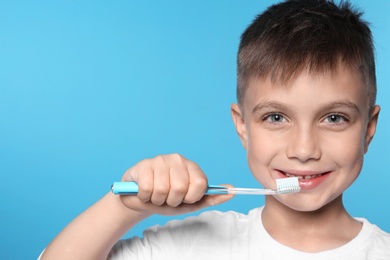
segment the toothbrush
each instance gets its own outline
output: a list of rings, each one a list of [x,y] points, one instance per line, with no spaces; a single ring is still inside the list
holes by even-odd
[[[223,186],[213,185],[209,185],[205,195],[228,194],[233,194],[240,195],[238,194],[247,195],[270,195],[292,193],[299,192],[300,190],[299,182],[297,177],[290,177],[288,178],[276,179],[276,183],[277,187],[274,189],[269,189],[247,188],[228,188]],[[112,192],[117,195],[136,195],[138,192],[138,185],[134,182],[114,182],[111,188]]]

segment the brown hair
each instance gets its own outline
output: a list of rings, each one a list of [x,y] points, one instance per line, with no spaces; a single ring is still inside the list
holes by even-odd
[[[242,34],[238,52],[237,65],[238,80],[237,85],[237,103],[242,104],[248,81],[251,77],[270,78],[275,82],[285,83],[289,80],[297,76],[304,70],[313,73],[319,73],[327,71],[335,71],[340,63],[360,70],[363,79],[368,89],[370,109],[375,105],[376,93],[376,84],[374,50],[371,32],[368,23],[361,19],[362,13],[353,8],[349,2],[342,1],[338,6],[331,0],[291,0],[270,6],[266,11],[258,16]]]

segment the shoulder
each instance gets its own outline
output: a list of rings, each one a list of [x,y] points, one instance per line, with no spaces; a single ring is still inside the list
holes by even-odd
[[[363,222],[363,226],[366,231],[367,236],[367,240],[369,244],[367,247],[369,251],[373,254],[377,254],[385,256],[389,258],[385,258],[390,260],[390,233],[388,233],[384,231],[374,224],[370,223],[368,220],[364,219],[359,219],[359,221]]]
[[[372,226],[373,234],[373,236],[375,243],[381,246],[385,246],[388,250],[390,253],[390,233],[388,233],[383,230],[382,230],[377,226],[373,224],[369,224]]]
[[[370,235],[371,239],[377,240],[380,241],[387,243],[390,243],[390,233],[388,233],[378,227],[377,225],[373,224],[366,219],[362,218],[359,218],[358,220],[363,223],[364,228],[366,228]]]

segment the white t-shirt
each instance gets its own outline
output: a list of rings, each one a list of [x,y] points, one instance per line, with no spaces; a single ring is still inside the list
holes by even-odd
[[[356,219],[364,224],[358,236],[348,243],[338,248],[318,253],[308,253],[295,250],[281,244],[272,238],[263,227],[261,219],[262,208],[257,208],[250,211],[247,215],[231,211],[232,212],[207,211],[195,217],[190,217],[183,220],[174,220],[169,222],[164,226],[155,226],[146,230],[143,238],[136,237],[118,242],[112,250],[109,256],[111,260],[151,259],[171,260],[175,259],[218,260],[237,259],[241,260],[252,259],[262,259],[311,260],[316,259],[336,260],[346,259],[344,260],[361,259],[390,260],[390,235],[364,219]]]

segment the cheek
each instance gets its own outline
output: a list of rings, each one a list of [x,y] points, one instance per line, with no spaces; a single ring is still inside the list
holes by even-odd
[[[361,131],[356,131],[356,133],[354,134],[350,132],[338,137],[333,140],[329,140],[325,143],[329,144],[323,147],[328,150],[324,151],[324,156],[331,159],[334,162],[341,168],[352,174],[346,177],[354,178],[356,174],[356,178],[361,169],[363,161],[364,153],[364,138],[362,138]]]
[[[259,162],[264,162],[268,161],[275,148],[276,142],[275,138],[270,138],[269,134],[267,135],[266,131],[261,131],[261,129],[253,129],[249,128],[248,135],[247,151],[249,159]]]
[[[278,147],[278,142],[275,142],[275,138],[271,138],[265,133],[260,133],[260,131],[254,132],[249,130],[248,135],[247,158],[249,167],[254,177],[264,186],[269,186],[274,184],[272,183],[267,183],[270,182],[269,168],[273,159],[274,159],[280,149]]]

